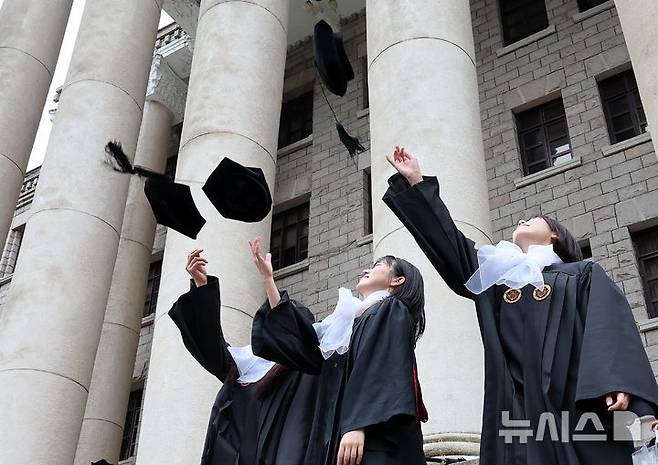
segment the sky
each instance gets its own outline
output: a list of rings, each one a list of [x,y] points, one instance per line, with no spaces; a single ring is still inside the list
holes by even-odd
[[[50,89],[49,88],[48,97],[43,110],[38,131],[35,140],[30,157],[28,165],[29,170],[41,165],[44,157],[52,125],[48,111],[56,107],[52,99],[55,94],[56,89],[64,83],[70,62],[82,14],[86,0],[74,0],[65,35]],[[174,21],[173,20],[163,11],[160,21],[160,28]],[[5,1],[0,0],[0,9]]]

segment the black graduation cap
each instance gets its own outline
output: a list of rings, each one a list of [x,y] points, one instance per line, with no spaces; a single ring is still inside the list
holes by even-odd
[[[195,239],[206,221],[201,215],[194,202],[189,186],[174,182],[168,177],[139,166],[133,167],[123,150],[120,143],[115,141],[107,144],[105,148],[107,156],[106,162],[117,172],[137,175],[146,179],[144,191],[157,222],[191,238]]]
[[[314,32],[314,41],[315,64],[321,78],[328,89],[333,93],[339,96],[344,96],[347,89],[347,83],[354,78],[354,72],[345,52],[343,44],[342,34],[339,32],[334,32],[329,24],[325,20],[321,20],[315,25]]]
[[[209,177],[202,189],[211,202],[223,217],[250,223],[262,221],[270,211],[272,204],[271,194],[263,172],[260,168],[243,166],[227,157],[225,157]]]

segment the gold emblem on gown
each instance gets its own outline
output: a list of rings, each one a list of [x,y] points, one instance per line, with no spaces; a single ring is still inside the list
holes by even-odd
[[[540,301],[546,299],[550,294],[552,290],[551,286],[547,284],[545,284],[543,288],[541,290],[536,288],[535,288],[533,292],[533,296],[535,300]]]
[[[509,288],[511,289],[508,289],[504,292],[503,297],[504,301],[510,304],[516,303],[517,302],[521,299],[522,295],[522,293],[521,289],[513,288]]]

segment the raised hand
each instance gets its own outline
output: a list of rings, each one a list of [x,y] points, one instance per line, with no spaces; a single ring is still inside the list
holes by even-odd
[[[249,242],[254,263],[258,270],[264,280],[268,280],[272,279],[273,275],[273,269],[271,259],[271,254],[267,253],[264,257],[261,251],[261,238],[257,238],[254,240]]]
[[[205,267],[209,262],[201,256],[203,249],[196,249],[189,254],[187,258],[186,270],[190,275],[194,281],[196,286],[199,287],[207,284],[207,273]]]
[[[403,176],[404,176],[411,185],[417,184],[423,180],[423,177],[418,160],[403,148],[396,146],[392,157],[386,153],[386,158],[391,165]]]

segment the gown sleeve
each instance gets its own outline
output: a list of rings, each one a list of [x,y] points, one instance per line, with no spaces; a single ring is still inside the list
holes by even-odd
[[[322,368],[323,360],[316,333],[308,316],[311,312],[299,304],[290,300],[287,292],[283,292],[280,301],[274,308],[270,308],[269,302],[265,302],[256,313],[252,326],[252,349],[255,355],[307,374],[319,374]]]
[[[383,300],[382,308],[362,322],[362,328],[357,324],[350,353],[350,369],[344,393],[340,424],[340,436],[351,431],[380,426],[400,416],[416,417],[416,394],[414,386],[414,367],[413,326],[409,312],[404,304],[394,298]]]
[[[221,306],[219,280],[215,277],[209,275],[207,284],[200,287],[193,286],[190,291],[180,296],[168,313],[180,331],[184,345],[201,366],[220,380],[224,382],[231,370],[235,368],[235,363],[227,349],[228,345],[224,337],[221,325],[220,314]]]
[[[389,179],[389,187],[383,198],[385,202],[412,235],[424,253],[449,287],[460,296],[474,298],[473,294],[464,285],[478,267],[477,254],[474,242],[463,235],[454,222],[447,208],[440,197],[437,177],[426,177],[418,184],[411,186],[402,175],[396,174]]]
[[[632,395],[631,409],[638,415],[654,414],[658,413],[658,387],[632,313],[624,294],[608,276],[601,266],[592,262],[582,273],[579,284],[582,302],[586,307],[586,315],[579,367],[576,394],[576,401],[598,398],[612,392],[624,392]]]

